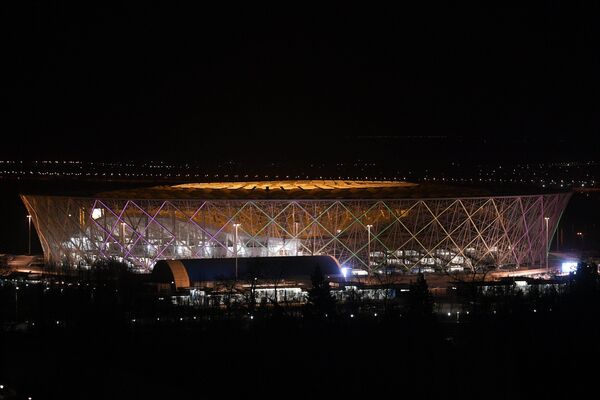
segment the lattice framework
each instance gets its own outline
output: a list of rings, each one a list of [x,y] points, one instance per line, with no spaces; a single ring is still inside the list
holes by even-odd
[[[231,257],[327,254],[336,257],[342,265],[372,271],[379,268],[393,268],[403,272],[419,270],[479,269],[504,265],[527,266],[544,265],[547,248],[571,194],[562,193],[529,196],[423,199],[376,200],[135,200],[39,196],[21,196],[32,217],[47,259],[54,262],[87,263],[99,258],[117,257],[145,270],[150,270],[157,260],[173,258]],[[240,224],[238,235],[233,232],[235,223]]]

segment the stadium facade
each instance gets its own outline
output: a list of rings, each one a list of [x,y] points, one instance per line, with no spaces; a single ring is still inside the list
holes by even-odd
[[[88,264],[100,258],[117,258],[149,272],[158,260],[167,259],[328,255],[335,257],[342,267],[372,272],[381,270],[397,272],[474,270],[507,266],[532,267],[544,265],[549,245],[571,193],[506,194],[493,190],[400,182],[362,181],[283,181],[279,182],[236,182],[188,184],[109,192],[86,196],[20,195],[31,216],[47,260],[54,263]]]

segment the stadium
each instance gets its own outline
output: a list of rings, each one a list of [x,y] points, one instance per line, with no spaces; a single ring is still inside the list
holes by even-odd
[[[150,272],[157,261],[182,259],[311,256],[325,255],[334,257],[342,268],[358,273],[390,272],[395,273],[469,271],[507,267],[535,267],[544,265],[549,245],[571,193],[534,193],[524,190],[507,193],[508,189],[468,187],[388,181],[290,181],[195,183],[113,191],[80,196],[20,195],[30,214],[48,262],[87,265],[101,258],[114,258],[128,263],[140,271]]]

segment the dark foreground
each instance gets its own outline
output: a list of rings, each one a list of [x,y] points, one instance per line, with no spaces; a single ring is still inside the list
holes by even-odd
[[[508,315],[492,314],[463,320],[459,323],[426,318],[417,320],[380,317],[341,318],[336,321],[301,322],[295,319],[196,321],[117,324],[93,323],[73,329],[57,326],[38,327],[28,332],[3,332],[0,342],[1,373],[4,385],[17,391],[18,396],[5,398],[61,399],[146,399],[203,398],[213,393],[225,398],[237,394],[253,399],[256,393],[283,398],[290,396],[312,397],[330,393],[339,396],[347,394],[396,398],[409,396],[419,398],[536,398],[547,395],[582,396],[594,388],[600,359],[599,332],[596,313],[535,311]]]

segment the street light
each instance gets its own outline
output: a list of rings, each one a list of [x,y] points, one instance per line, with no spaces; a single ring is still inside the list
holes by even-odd
[[[549,270],[548,258],[549,248],[549,242],[548,244],[549,238],[549,217],[545,217],[544,219],[546,224],[546,267],[547,273]]]
[[[337,229],[336,232],[337,234],[334,243],[334,257],[337,257],[337,241],[339,240],[339,236],[342,231],[339,229]]]
[[[298,256],[299,247],[298,232],[298,222],[294,222],[294,232],[296,251],[296,256]]]
[[[233,225],[235,229],[234,245],[235,259],[235,278],[236,282],[238,278],[238,248],[237,244],[238,238],[238,229],[241,224],[237,223],[233,224]]]
[[[27,216],[28,220],[28,255],[31,255],[31,223],[32,217],[29,213]]]
[[[575,234],[581,238],[581,248],[583,251],[583,246],[584,242],[583,241],[584,236],[583,232],[578,232]]]
[[[19,286],[15,286],[15,320],[19,321],[18,320],[18,296]]]
[[[369,224],[366,226],[368,231],[368,268],[370,271],[371,265],[371,253],[370,249],[371,235],[371,228],[374,226],[370,224]]]

